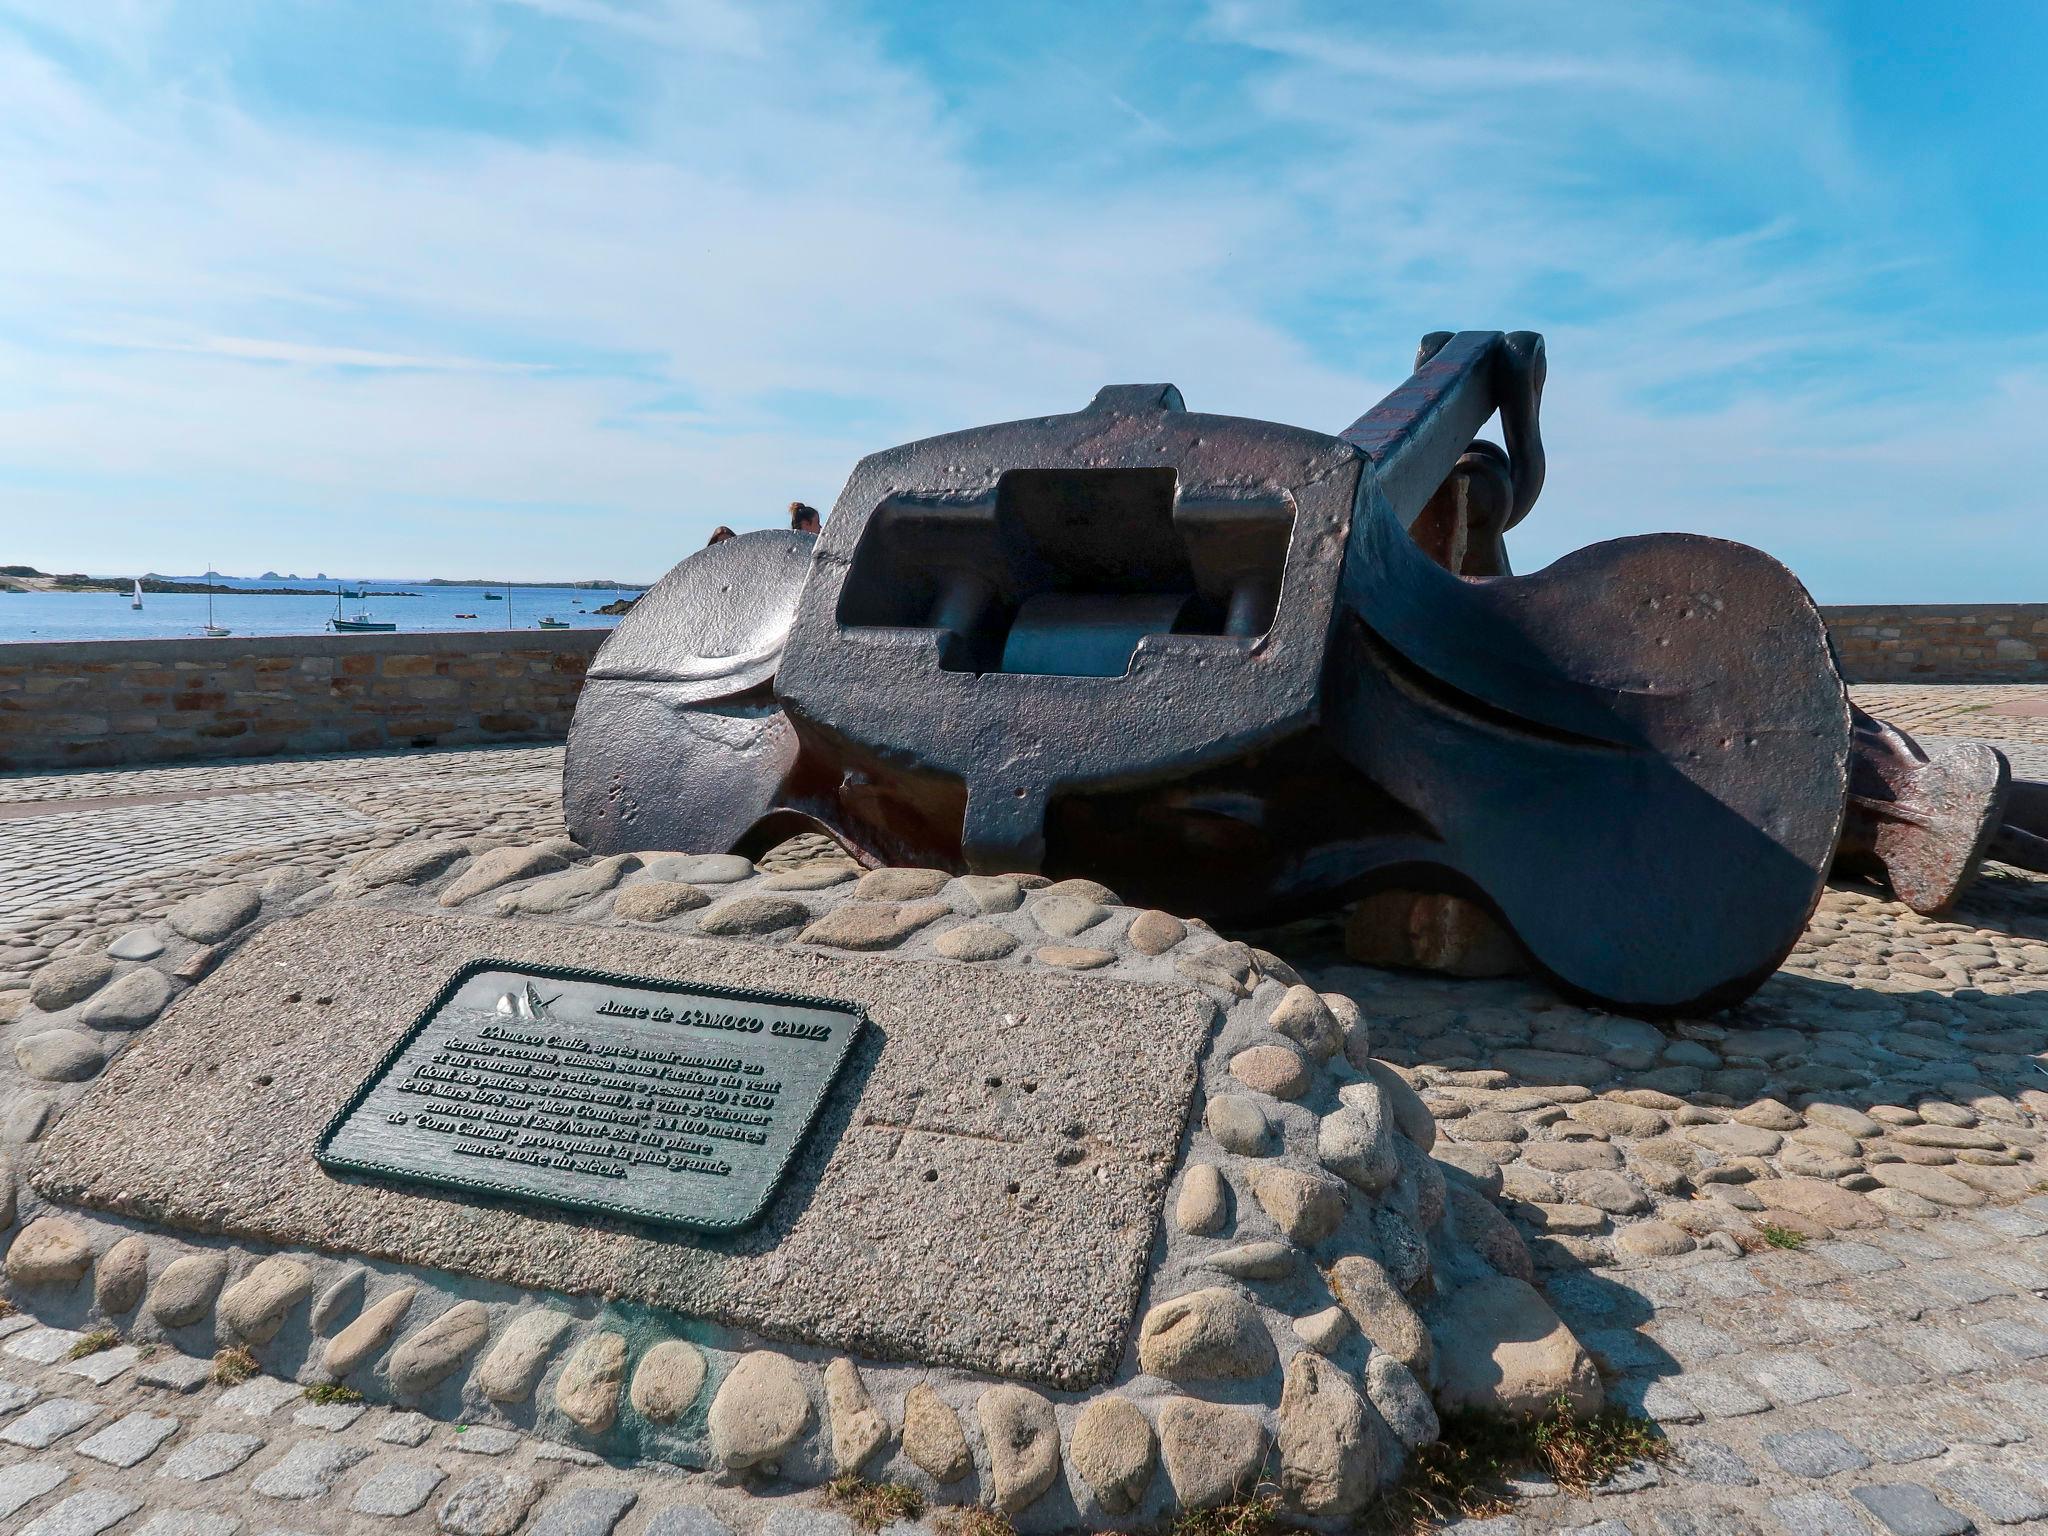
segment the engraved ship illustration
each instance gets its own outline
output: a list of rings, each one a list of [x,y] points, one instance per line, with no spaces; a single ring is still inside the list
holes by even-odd
[[[501,1015],[537,1022],[549,1022],[551,1017],[547,1009],[563,994],[544,999],[540,997],[531,982],[526,982],[522,991],[506,992],[496,1002],[496,1012]]]

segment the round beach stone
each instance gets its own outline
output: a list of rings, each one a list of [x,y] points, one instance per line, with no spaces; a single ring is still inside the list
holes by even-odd
[[[1801,1176],[1754,1180],[1747,1188],[1770,1210],[1798,1213],[1835,1231],[1884,1225],[1884,1214],[1861,1195],[1830,1182]]]
[[[659,860],[650,870],[662,880],[698,885],[729,884],[747,879],[755,873],[754,865],[744,857],[727,853],[672,856]]]
[[[144,961],[153,959],[164,952],[164,945],[151,928],[139,927],[128,930],[108,945],[106,952],[110,958],[119,960]]]
[[[1340,1181],[1318,1174],[1305,1173],[1278,1164],[1256,1165],[1250,1173],[1252,1188],[1259,1205],[1289,1240],[1310,1247],[1331,1235],[1342,1221],[1349,1204],[1346,1186]]]
[[[146,1236],[136,1233],[118,1240],[101,1258],[94,1272],[95,1305],[103,1316],[116,1317],[129,1313],[139,1305],[147,1285],[150,1249]]]
[[[1264,1426],[1257,1414],[1242,1409],[1180,1397],[1169,1399],[1159,1411],[1160,1454],[1177,1502],[1186,1511],[1229,1504],[1257,1478],[1265,1462],[1267,1442]]]
[[[709,908],[698,921],[698,932],[720,936],[758,936],[808,923],[811,913],[803,904],[789,897],[769,894],[755,894],[728,898]]]
[[[1421,1377],[1428,1377],[1433,1348],[1431,1334],[1380,1263],[1360,1253],[1338,1258],[1327,1272],[1332,1292],[1372,1345],[1399,1360]]]
[[[1211,986],[1238,998],[1249,997],[1255,984],[1256,968],[1249,946],[1236,942],[1222,942],[1203,949],[1176,954],[1173,965],[1179,974],[1199,984]]]
[[[966,1476],[973,1468],[972,1456],[955,1412],[930,1386],[921,1383],[910,1387],[905,1399],[902,1444],[904,1454],[939,1485],[951,1484]]]
[[[626,1339],[616,1332],[601,1330],[587,1336],[570,1352],[554,1385],[555,1406],[587,1435],[602,1435],[616,1420],[620,1389],[624,1382],[627,1353]]]
[[[553,915],[579,906],[616,887],[626,875],[641,866],[638,854],[627,853],[600,859],[558,875],[523,885],[499,898],[495,906],[498,915]]]
[[[396,1334],[417,1293],[416,1286],[401,1286],[367,1306],[326,1344],[323,1359],[324,1369],[335,1380],[343,1379],[382,1350]]]
[[[967,906],[982,914],[996,914],[1014,911],[1023,903],[1024,889],[1015,878],[1005,876],[968,875],[959,877],[951,883],[951,889],[963,897]]]
[[[1985,1204],[1986,1196],[1982,1191],[1939,1168],[1909,1163],[1884,1163],[1871,1166],[1869,1172],[1884,1187],[1903,1191],[1940,1206],[1967,1208]]]
[[[1268,1240],[1241,1244],[1209,1254],[1204,1262],[1210,1267],[1234,1278],[1253,1280],[1279,1280],[1294,1272],[1300,1252],[1289,1243]]]
[[[1412,1449],[1437,1441],[1440,1433],[1439,1419],[1427,1391],[1408,1368],[1388,1354],[1376,1351],[1368,1360],[1366,1384],[1368,1400],[1404,1446]]]
[[[1308,1347],[1326,1355],[1331,1353],[1349,1337],[1354,1327],[1349,1316],[1341,1306],[1332,1306],[1306,1316],[1294,1319],[1292,1326],[1296,1335]]]
[[[1681,1228],[1658,1218],[1630,1224],[1622,1229],[1616,1239],[1616,1246],[1622,1252],[1638,1257],[1669,1257],[1691,1252],[1695,1245],[1695,1239]]]
[[[835,1469],[842,1474],[855,1474],[887,1442],[888,1427],[873,1404],[853,1360],[839,1356],[828,1363],[823,1374]]]
[[[1394,1131],[1384,1096],[1373,1082],[1350,1083],[1339,1091],[1340,1108],[1321,1119],[1318,1129],[1317,1156],[1324,1166],[1367,1193],[1378,1193],[1391,1183],[1399,1170],[1399,1158],[1394,1143]]]
[[[831,888],[854,880],[860,872],[857,866],[849,864],[816,864],[779,871],[765,877],[762,883],[764,889],[779,891],[812,891]]]
[[[1603,1392],[1598,1372],[1590,1356],[1534,1287],[1517,1278],[1500,1276],[1469,1281],[1443,1296],[1436,1315],[1436,1335],[1439,1346],[1436,1396],[1439,1406],[1518,1415],[1544,1414],[1561,1395],[1575,1414],[1592,1414],[1602,1406]]]
[[[490,1401],[515,1404],[527,1402],[538,1385],[555,1348],[574,1320],[568,1314],[546,1307],[535,1307],[519,1313],[505,1328],[482,1361],[475,1376],[476,1387]]]
[[[1281,1490],[1292,1507],[1311,1516],[1351,1514],[1361,1508],[1377,1489],[1379,1464],[1378,1448],[1371,1431],[1372,1413],[1343,1371],[1312,1351],[1302,1351],[1288,1361],[1277,1419],[1277,1442],[1281,1463]]]
[[[12,1283],[29,1288],[71,1286],[84,1277],[92,1262],[92,1251],[87,1233],[73,1222],[58,1216],[41,1216],[23,1226],[6,1253],[5,1270]]]
[[[225,1256],[215,1253],[196,1253],[182,1256],[171,1261],[158,1276],[148,1304],[151,1317],[167,1328],[190,1326],[205,1316],[226,1279],[228,1266]]]
[[[1570,1107],[1568,1113],[1573,1121],[1608,1135],[1632,1138],[1645,1138],[1660,1135],[1668,1128],[1668,1117],[1659,1111],[1603,1098],[1590,1100]]]
[[[111,980],[115,971],[113,963],[106,956],[86,954],[51,961],[36,973],[30,985],[30,1000],[44,1012],[55,1013],[84,1001]]]
[[[775,1462],[802,1436],[812,1421],[812,1408],[796,1364],[773,1351],[756,1350],[742,1356],[719,1387],[707,1415],[712,1460],[728,1470],[739,1471]]]
[[[1029,904],[1028,911],[1032,919],[1043,932],[1054,938],[1072,938],[1104,920],[1108,910],[1097,902],[1076,895],[1061,893],[1039,895]]]
[[[1151,1425],[1137,1405],[1119,1394],[1109,1393],[1092,1399],[1082,1410],[1076,1422],[1068,1450],[1068,1458],[1098,1504],[1111,1515],[1126,1515],[1142,1500],[1156,1461],[1156,1442]]]
[[[438,898],[439,905],[452,908],[503,885],[566,869],[569,862],[560,853],[543,844],[528,846],[499,847],[481,854],[441,892]]]
[[[338,1332],[350,1317],[360,1311],[368,1279],[368,1271],[362,1265],[350,1265],[324,1287],[315,1298],[309,1314],[310,1329],[317,1336],[326,1337]]]
[[[438,877],[468,855],[468,849],[460,843],[449,841],[415,841],[377,852],[357,862],[351,869],[347,884],[358,889],[369,890],[396,884],[417,885]]]
[[[1259,1045],[1237,1053],[1230,1061],[1230,1073],[1248,1088],[1285,1100],[1297,1099],[1306,1091],[1311,1081],[1307,1065],[1296,1051],[1289,1047],[1277,1045]]]
[[[130,1029],[147,1025],[159,1015],[170,1000],[173,990],[170,979],[154,968],[142,967],[128,973],[104,988],[85,1005],[78,1016],[80,1022],[98,1029]]]
[[[669,1339],[656,1343],[643,1354],[635,1368],[628,1398],[636,1412],[655,1422],[667,1424],[684,1415],[695,1402],[707,1377],[707,1363],[700,1349],[690,1341]]]
[[[1343,1032],[1329,1006],[1314,989],[1304,984],[1289,986],[1268,1019],[1270,1027],[1295,1042],[1315,1061],[1325,1061],[1338,1052],[1344,1044]]]
[[[392,1351],[387,1364],[387,1378],[394,1395],[403,1398],[416,1397],[428,1392],[452,1375],[484,1342],[489,1332],[489,1313],[482,1303],[470,1299],[457,1303],[405,1339]]]
[[[1140,913],[1130,924],[1127,935],[1131,943],[1140,953],[1150,956],[1162,954],[1176,945],[1186,936],[1187,926],[1182,920],[1162,911],[1147,910]]]
[[[310,1268],[296,1260],[277,1254],[263,1260],[221,1294],[218,1310],[219,1323],[228,1334],[250,1344],[265,1344],[278,1334],[289,1311],[310,1294],[313,1277]]]
[[[1050,1488],[1060,1469],[1060,1438],[1052,1404],[1039,1394],[1021,1386],[1006,1384],[983,1391],[976,1404],[990,1463],[993,1503],[1000,1512],[1013,1516],[1031,1505]]]
[[[204,945],[219,942],[252,920],[261,909],[261,892],[254,886],[230,885],[190,897],[171,909],[166,919],[170,927],[185,938]]]
[[[1064,945],[1046,945],[1038,948],[1033,955],[1039,963],[1067,970],[1093,970],[1112,964],[1116,956],[1110,951],[1086,946]]]
[[[1144,1370],[1172,1381],[1251,1379],[1265,1374],[1278,1363],[1273,1342],[1255,1306],[1239,1292],[1225,1287],[1208,1287],[1156,1305],[1146,1314],[1140,1329],[1139,1358]]]
[[[1220,1231],[1228,1219],[1229,1201],[1228,1186],[1219,1169],[1212,1163],[1195,1163],[1188,1168],[1175,1207],[1175,1220],[1181,1231],[1204,1236]]]
[[[871,952],[894,948],[920,929],[951,913],[950,907],[939,901],[917,901],[904,903],[860,902],[834,907],[809,924],[799,936],[800,942],[856,952]]]
[[[1256,1102],[1244,1096],[1224,1094],[1210,1097],[1205,1111],[1204,1123],[1208,1131],[1226,1151],[1251,1156],[1261,1156],[1271,1151],[1267,1144],[1269,1125],[1266,1115]]]
[[[614,897],[612,911],[616,917],[629,921],[651,923],[665,921],[709,904],[711,898],[697,886],[681,882],[658,880],[648,880],[626,886]]]
[[[105,1053],[94,1038],[81,1032],[67,1029],[51,1029],[24,1037],[15,1043],[14,1054],[18,1064],[29,1077],[46,1082],[80,1082],[95,1076],[105,1064]]]
[[[1360,1067],[1380,1091],[1401,1135],[1422,1151],[1429,1152],[1434,1149],[1439,1134],[1436,1119],[1425,1102],[1404,1077],[1391,1064],[1368,1056]]]
[[[860,877],[854,888],[854,895],[864,901],[891,902],[919,901],[936,896],[946,887],[953,877],[944,871],[926,868],[900,868],[886,867],[869,871]]]
[[[942,932],[934,941],[934,950],[945,958],[970,962],[988,961],[1004,958],[1016,950],[1019,942],[1006,931],[990,924],[970,923]]]

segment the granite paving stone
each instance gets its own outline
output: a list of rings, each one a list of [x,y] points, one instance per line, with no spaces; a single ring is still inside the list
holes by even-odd
[[[248,1434],[213,1432],[197,1436],[177,1448],[159,1469],[158,1475],[190,1482],[208,1482],[238,1469],[266,1443],[262,1437]]]
[[[135,1536],[235,1536],[244,1524],[239,1516],[227,1513],[184,1510],[168,1510],[155,1514],[136,1530]]]
[[[1936,1474],[1935,1480],[1941,1489],[1996,1523],[2005,1524],[2048,1519],[2048,1491],[2036,1483],[2031,1487],[2004,1471],[1983,1465],[1966,1465],[1951,1468]]]
[[[1925,1485],[1906,1483],[1869,1485],[1853,1489],[1853,1496],[1895,1536],[1961,1536],[1972,1529],[1972,1522],[1944,1504]]]
[[[558,1492],[538,1509],[527,1528],[528,1536],[609,1536],[638,1499],[637,1491],[630,1488],[611,1486],[589,1486]]]
[[[1870,1524],[1840,1499],[1826,1492],[1812,1492],[1794,1496],[1771,1499],[1768,1507],[1771,1514],[1790,1536],[1870,1536]]]
[[[1678,1445],[1671,1464],[1679,1477],[1693,1482],[1732,1487],[1757,1485],[1758,1477],[1749,1464],[1727,1445],[1711,1440],[1691,1440]]]
[[[140,1352],[135,1346],[120,1346],[98,1351],[78,1359],[61,1361],[54,1367],[55,1373],[80,1376],[98,1385],[104,1385],[133,1367],[140,1358]]]
[[[0,1469],[0,1519],[11,1516],[67,1481],[69,1474],[55,1457],[22,1462]]]
[[[266,1497],[283,1500],[305,1500],[321,1498],[330,1493],[343,1473],[366,1457],[368,1452],[358,1447],[306,1440],[291,1446],[280,1460],[254,1478],[251,1485],[253,1491]]]
[[[382,1442],[410,1447],[416,1447],[424,1443],[433,1433],[435,1422],[419,1412],[402,1412],[394,1415],[378,1427],[375,1433],[376,1439]]]
[[[446,1473],[430,1463],[391,1460],[377,1465],[356,1489],[349,1506],[354,1513],[396,1519],[411,1514],[422,1507],[446,1478]]]
[[[1853,1383],[1812,1356],[1800,1354],[1785,1354],[1746,1362],[1748,1373],[1780,1406],[1792,1407],[1853,1391]]]
[[[183,1394],[194,1392],[210,1380],[212,1368],[210,1361],[198,1357],[179,1354],[160,1354],[139,1363],[133,1379],[141,1385]]]
[[[97,1405],[72,1398],[51,1398],[38,1403],[0,1429],[0,1440],[36,1450],[43,1450],[97,1418],[101,1411]]]
[[[9,1337],[1,1348],[8,1354],[46,1367],[66,1358],[71,1350],[84,1336],[81,1331],[47,1327],[33,1327]]]
[[[1798,1477],[1820,1479],[1842,1472],[1860,1470],[1870,1465],[1870,1459],[1832,1429],[1807,1429],[1766,1435],[1761,1442],[1763,1448],[1783,1471]]]
[[[641,1531],[640,1536],[733,1536],[731,1528],[707,1509],[697,1505],[675,1504],[662,1509],[653,1514]]]
[[[19,1536],[97,1536],[122,1521],[142,1507],[142,1501],[126,1493],[103,1489],[86,1489],[72,1495],[37,1516],[20,1529]]]
[[[74,1447],[78,1454],[117,1468],[133,1467],[154,1454],[180,1427],[179,1419],[142,1412],[134,1412],[107,1426]]]

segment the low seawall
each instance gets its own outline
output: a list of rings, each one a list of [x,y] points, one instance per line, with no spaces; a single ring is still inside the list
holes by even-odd
[[[559,739],[565,736],[588,661],[609,630],[583,629],[489,634],[386,634],[32,643],[0,646],[0,770],[120,765],[190,759]]]
[[[1837,606],[1822,609],[1846,677],[1852,682],[1999,683],[2048,683],[2048,604],[1965,604]]]
[[[31,643],[0,646],[0,771],[564,738],[590,656],[609,630],[543,631]],[[1844,606],[1822,610],[1850,682],[2048,683],[2048,605]]]

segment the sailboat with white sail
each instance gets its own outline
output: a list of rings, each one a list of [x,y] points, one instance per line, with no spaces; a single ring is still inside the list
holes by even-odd
[[[140,611],[143,607],[143,594],[139,579],[133,581],[131,603],[131,609]]]
[[[206,573],[207,591],[207,615],[203,630],[204,635],[211,638],[227,637],[232,633],[229,629],[216,624],[214,617],[213,602],[213,581],[215,573],[210,566]]]

